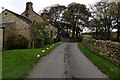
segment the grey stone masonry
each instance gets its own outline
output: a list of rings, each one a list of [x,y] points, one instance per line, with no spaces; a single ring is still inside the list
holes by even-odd
[[[5,9],[0,15],[2,15],[2,22],[7,22],[14,21],[14,23],[12,23],[6,26],[4,34],[4,46],[6,50],[5,44],[6,45],[7,45],[6,42],[8,37],[12,36],[13,34],[13,36],[16,35],[21,35],[25,37],[26,39],[30,41],[30,25],[32,22],[26,18],[9,10]]]
[[[33,10],[33,3],[31,2],[27,2],[26,5],[26,9],[25,10],[21,15],[28,18],[29,19],[33,21],[41,22],[42,21],[47,21],[47,22],[49,21],[45,20],[38,14]],[[49,33],[50,35],[52,30],[52,36],[51,34],[52,39],[56,38],[57,36],[57,28],[52,25],[49,23],[50,24],[46,27],[46,31],[50,32]]]
[[[115,63],[115,64],[120,65],[120,43],[119,42],[115,42],[108,40],[100,40],[90,39],[84,38],[82,42],[87,48],[96,53],[99,55],[103,56],[103,57],[108,59]]]
[[[3,41],[3,30],[4,29],[0,28],[0,53],[2,51],[2,47]]]

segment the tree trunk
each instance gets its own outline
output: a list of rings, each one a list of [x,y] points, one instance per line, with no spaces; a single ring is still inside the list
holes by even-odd
[[[99,37],[98,36],[98,30],[96,26],[96,29],[95,38]]]
[[[73,39],[75,36],[75,30],[73,28],[72,37]]]
[[[51,29],[50,34],[52,40],[53,38],[52,34],[53,34],[52,30]]]
[[[108,27],[107,38],[108,39],[110,39],[110,35],[111,31],[110,33],[110,27]]]
[[[76,31],[76,38],[78,38],[78,31]]]
[[[117,40],[119,40],[120,32],[120,26],[118,26],[117,35]]]
[[[36,48],[35,47],[35,40],[33,40],[32,43],[32,49]]]
[[[120,22],[118,21],[119,19],[119,17],[117,17],[117,24],[118,22],[117,27],[117,39],[119,42],[120,30]],[[118,2],[118,8],[119,6],[118,11],[118,16],[120,12],[120,2]]]

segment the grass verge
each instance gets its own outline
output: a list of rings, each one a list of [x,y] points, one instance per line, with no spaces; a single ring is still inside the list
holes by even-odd
[[[92,38],[92,35],[83,35],[85,39],[86,38]]]
[[[80,49],[86,57],[88,57],[100,70],[114,80],[120,80],[120,67],[115,66],[111,61],[100,56],[94,53],[88,49],[81,43],[78,44],[78,45]]]
[[[55,48],[59,45],[61,44],[59,43],[55,43],[53,47],[53,44],[49,45],[46,45],[41,48],[35,49],[25,49],[11,50],[3,51],[2,58],[2,64],[3,62],[2,67],[2,78],[23,78],[28,75],[30,70],[31,70],[41,57],[47,55],[49,53]],[[45,51],[43,54],[42,50],[46,50]],[[37,55],[40,55],[40,57],[37,57]],[[52,48],[49,47],[52,46]],[[50,49],[47,49],[48,48]]]

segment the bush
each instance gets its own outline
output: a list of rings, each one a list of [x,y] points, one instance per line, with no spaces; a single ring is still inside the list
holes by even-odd
[[[35,48],[39,48],[44,45],[45,40],[44,37],[42,37],[35,40]]]
[[[52,44],[53,42],[53,40],[49,38],[47,39],[46,39],[44,44]]]
[[[59,43],[61,40],[61,36],[57,36],[58,40]]]
[[[51,38],[48,42],[48,44],[53,44],[54,42]]]
[[[58,42],[58,38],[54,38],[54,42]]]
[[[21,49],[28,48],[28,44],[29,42],[24,36],[20,35],[15,35],[8,37],[6,43],[6,49]]]
[[[83,37],[81,36],[80,36],[76,39],[78,39],[78,42],[82,42]]]
[[[45,39],[44,44],[49,44],[53,43],[53,42],[50,37],[49,35],[51,35],[47,32],[44,32],[44,37]]]
[[[115,38],[113,38],[109,39],[116,42],[120,42],[120,38],[119,40]]]

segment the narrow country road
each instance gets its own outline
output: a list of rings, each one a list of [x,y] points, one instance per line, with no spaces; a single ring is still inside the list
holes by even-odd
[[[62,44],[53,50],[51,53],[46,56],[42,58],[41,59],[37,65],[36,65],[32,71],[27,77],[28,78],[109,78],[99,70],[89,59],[85,57],[81,51],[79,49],[77,45],[77,43],[64,43]]]

